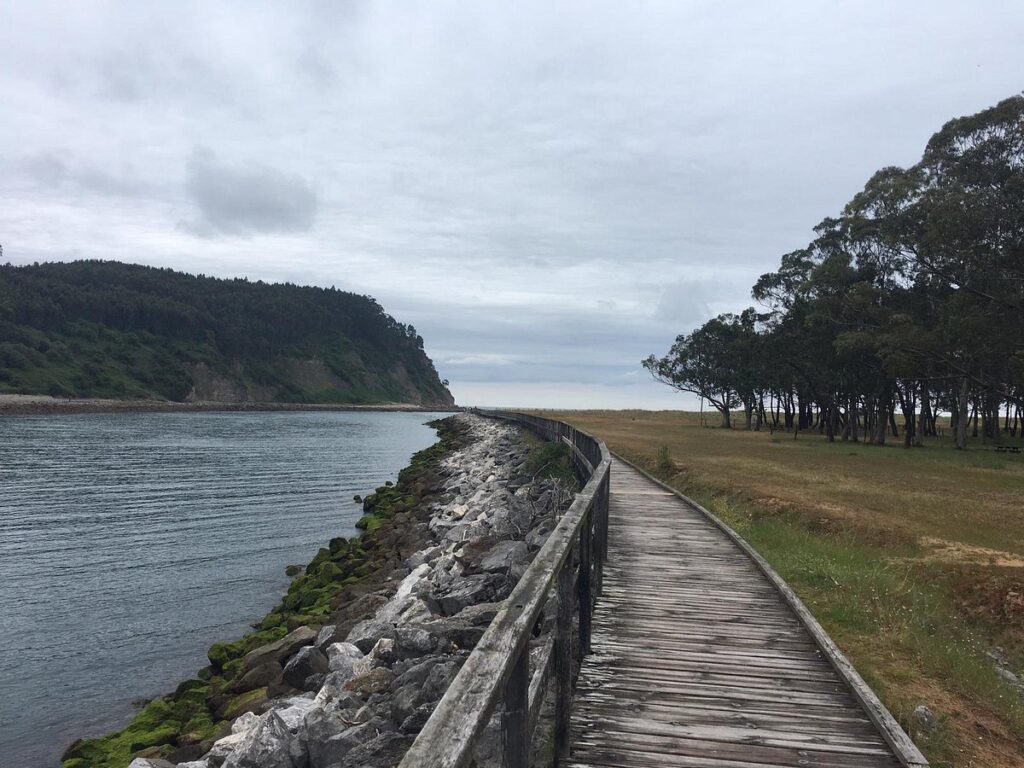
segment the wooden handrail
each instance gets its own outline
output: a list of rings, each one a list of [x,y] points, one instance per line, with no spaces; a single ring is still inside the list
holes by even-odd
[[[530,763],[530,750],[540,705],[549,683],[551,664],[555,683],[554,708],[554,764],[568,753],[569,721],[573,681],[582,656],[590,650],[590,623],[594,600],[600,592],[606,554],[611,456],[604,442],[563,422],[523,414],[495,411],[478,411],[481,415],[517,422],[548,441],[564,441],[569,447],[576,475],[584,484],[471,653],[400,764],[399,768],[458,768],[471,763],[478,740],[501,701],[504,761],[507,768],[526,768]],[[557,596],[557,610],[552,629],[553,639],[542,646],[532,674],[529,642],[554,591]]]

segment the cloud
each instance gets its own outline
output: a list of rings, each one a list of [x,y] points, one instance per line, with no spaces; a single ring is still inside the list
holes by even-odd
[[[21,170],[38,183],[55,190],[71,188],[80,192],[117,196],[139,196],[149,193],[148,185],[127,175],[116,175],[88,163],[83,162],[65,152],[51,151],[44,151],[23,158],[20,164]]]
[[[805,0],[753,5],[741,15],[722,3],[502,2],[455,3],[433,0],[284,4],[223,1],[69,3],[39,0],[5,6],[0,31],[0,228],[6,257],[17,263],[68,257],[126,259],[213,275],[335,286],[377,297],[390,314],[418,328],[442,375],[485,401],[615,403],[665,403],[638,363],[712,315],[749,306],[749,287],[784,254],[809,242],[815,223],[837,212],[878,167],[916,163],[929,136],[951,117],[977,111],[1020,90],[1024,5],[982,1],[967,14],[954,0],[866,1],[848,7]]]
[[[199,213],[199,219],[186,225],[193,233],[210,236],[220,234],[287,233],[304,232],[312,228],[317,212],[317,194],[303,177],[258,164],[235,166],[224,164],[208,149],[196,148],[186,165],[186,188]]]
[[[712,310],[709,303],[722,294],[722,287],[706,280],[679,280],[665,287],[662,292],[654,313],[655,318],[678,327],[681,332],[697,326],[713,316]]]

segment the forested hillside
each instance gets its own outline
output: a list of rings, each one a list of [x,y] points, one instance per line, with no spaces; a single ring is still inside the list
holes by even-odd
[[[22,266],[0,266],[0,392],[85,397],[128,398],[153,397],[177,401],[188,400],[349,403],[403,402],[430,405],[450,405],[454,401],[423,349],[423,342],[413,327],[395,321],[374,299],[333,289],[212,278],[117,262],[80,261]]]
[[[991,440],[1019,434],[1024,403],[1024,97],[1016,96],[975,115],[952,120],[930,139],[920,162],[909,169],[891,167],[878,171],[837,217],[824,219],[815,229],[816,237],[807,247],[782,255],[779,270],[761,276],[751,292],[767,311],[721,315],[691,333],[679,336],[668,355],[643,362],[659,381],[706,397],[723,415],[723,425],[729,426],[731,409],[743,407],[747,428],[815,429],[828,437],[881,443],[897,435],[907,446],[920,445],[927,436],[936,434],[939,412],[951,413],[951,435],[960,449],[966,445],[968,430]]]

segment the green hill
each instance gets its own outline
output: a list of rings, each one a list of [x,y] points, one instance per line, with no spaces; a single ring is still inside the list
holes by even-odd
[[[79,261],[25,266],[0,265],[0,393],[113,398],[156,398],[177,401],[351,403],[402,402],[433,406],[453,405],[453,399],[423,349],[423,342],[413,328],[390,317],[373,298],[332,289],[213,278],[117,262]]]

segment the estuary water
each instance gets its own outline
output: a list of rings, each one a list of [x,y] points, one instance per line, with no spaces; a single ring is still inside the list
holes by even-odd
[[[76,737],[101,734],[125,724],[135,710],[132,702],[167,692],[206,663],[205,651],[212,642],[237,637],[274,605],[287,588],[286,565],[307,563],[332,536],[352,536],[362,509],[352,499],[395,477],[413,453],[436,442],[436,432],[424,423],[442,414],[362,412],[108,414],[0,418],[0,767],[57,766],[60,752]]]

